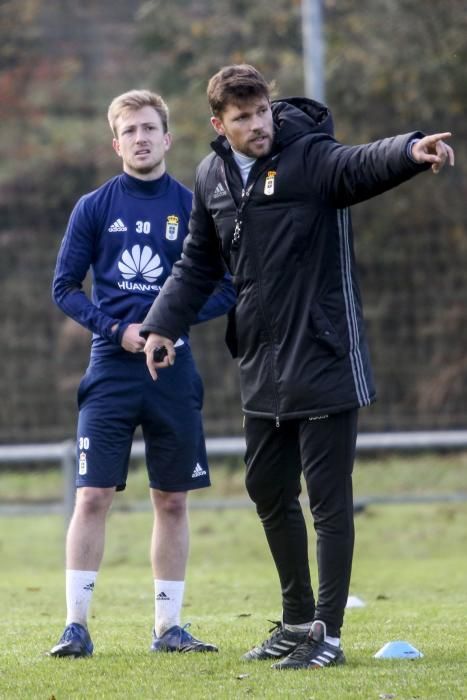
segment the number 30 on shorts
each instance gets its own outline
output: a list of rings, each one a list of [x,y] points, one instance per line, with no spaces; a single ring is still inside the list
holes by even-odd
[[[88,437],[79,437],[79,449],[82,450],[88,450],[90,445],[90,442]]]

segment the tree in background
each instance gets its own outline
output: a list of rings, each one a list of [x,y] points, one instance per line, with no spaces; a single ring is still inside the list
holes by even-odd
[[[463,204],[467,185],[466,154],[467,125],[463,117],[467,103],[467,84],[465,80],[467,7],[461,0],[448,0],[442,3],[428,3],[417,0],[362,0],[357,6],[349,0],[341,0],[328,9],[327,24],[329,38],[327,72],[328,98],[333,107],[339,136],[342,140],[356,143],[418,128],[428,133],[438,130],[452,130],[457,166],[438,182],[431,177],[421,177],[383,198],[355,208],[356,245],[361,264],[370,334],[381,401],[375,410],[378,428],[464,427],[467,384],[465,266],[467,258],[466,214]],[[427,201],[436,204],[437,214],[428,213]]]
[[[286,86],[289,94],[302,92],[303,72],[301,49],[300,0],[277,0],[272,5],[262,0],[252,3],[245,0],[203,0],[196,2],[180,0],[175,5],[159,0],[149,0],[142,4],[136,16],[138,29],[147,63],[145,69],[151,77],[152,83],[169,101],[178,144],[171,156],[171,161],[187,183],[192,184],[194,180],[194,169],[198,161],[205,155],[207,146],[214,135],[210,125],[206,94],[207,79],[224,64],[245,62],[252,63],[282,86]]]
[[[465,108],[467,104],[467,84],[465,80],[467,7],[462,0],[432,3],[415,0],[363,0],[357,4],[349,0],[325,0],[326,100],[334,113],[337,137],[345,143],[359,143],[418,128],[427,132],[452,129],[458,158],[456,171],[444,174],[441,183],[422,177],[380,200],[355,208],[356,236],[378,388],[384,400],[363,417],[363,424],[378,429],[463,426],[467,378],[467,359],[465,355],[466,314],[464,273],[467,251],[466,222],[462,204],[465,191]],[[177,3],[177,11],[160,0],[144,2],[137,17],[154,78],[173,97],[174,113],[183,146],[178,150],[178,158],[195,155],[198,161],[206,152],[211,135],[205,93],[206,79],[222,65],[235,62],[249,62],[257,66],[268,78],[277,80],[279,95],[303,94],[300,3],[281,0],[271,5],[263,0],[253,3],[204,0]],[[427,215],[426,200],[438,204],[438,216]],[[205,144],[198,147],[205,132]]]
[[[4,370],[0,377],[0,390],[4,399],[0,405],[0,440],[9,441],[62,439],[70,434],[73,419],[76,384],[83,368],[89,337],[70,327],[51,302],[50,289],[54,260],[67,218],[76,199],[97,184],[110,158],[110,139],[100,92],[104,82],[120,86],[119,51],[124,51],[125,41],[108,46],[96,36],[99,16],[82,6],[56,0],[10,0],[0,5],[0,73],[2,132],[0,151],[0,236],[1,322],[4,333],[2,351]],[[118,27],[118,6],[117,2],[111,17]],[[129,3],[124,16],[131,17]]]
[[[75,388],[85,365],[89,339],[55,309],[50,300],[50,284],[56,252],[71,208],[78,197],[117,171],[104,112],[112,96],[136,86],[160,91],[170,103],[175,144],[168,163],[172,172],[190,187],[197,163],[207,153],[212,136],[205,90],[208,77],[225,63],[253,62],[269,79],[276,79],[278,96],[304,93],[301,42],[301,5],[299,0],[254,1],[172,0],[107,0],[73,3],[69,0],[6,0],[0,4],[0,74],[2,133],[0,148],[0,258],[4,371],[0,376],[0,439],[6,441],[67,439],[74,432]],[[443,173],[438,183],[429,174],[354,210],[357,249],[380,402],[362,414],[361,429],[398,429],[464,426],[467,382],[466,336],[467,258],[465,197],[467,177],[465,109],[467,105],[466,58],[467,6],[464,0],[443,0],[442,4],[417,0],[325,0],[324,5],[326,56],[326,100],[335,115],[336,136],[345,143],[358,143],[415,128],[453,130],[457,158],[456,169]],[[210,337],[199,356],[207,391],[206,423],[209,434],[241,433],[241,421],[234,363],[229,362],[222,343],[223,321],[208,325]],[[438,215],[427,218],[426,200],[437,204]],[[220,384],[214,362],[225,366],[224,381]]]

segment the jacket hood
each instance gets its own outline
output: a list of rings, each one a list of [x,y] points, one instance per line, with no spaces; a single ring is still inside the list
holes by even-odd
[[[276,130],[275,141],[278,146],[282,147],[305,135],[316,134],[334,135],[334,127],[331,112],[326,106],[314,100],[303,97],[293,97],[273,101],[271,105]]]

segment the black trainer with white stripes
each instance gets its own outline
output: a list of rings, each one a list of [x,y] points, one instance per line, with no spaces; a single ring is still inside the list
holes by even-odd
[[[345,657],[342,649],[331,644],[325,641],[326,631],[326,627],[324,622],[318,620],[313,622],[310,632],[306,640],[300,644],[285,658],[279,662],[272,665],[272,668],[281,670],[290,669],[307,669],[324,668],[330,666],[341,665],[345,663]]]
[[[261,644],[255,647],[243,655],[242,659],[248,661],[280,659],[287,656],[300,644],[306,640],[308,636],[308,632],[296,632],[290,631],[284,628],[281,622],[273,622],[274,626],[268,632],[272,632],[271,636]]]

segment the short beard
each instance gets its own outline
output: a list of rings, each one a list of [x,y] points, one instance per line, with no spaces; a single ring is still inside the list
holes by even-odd
[[[244,151],[244,154],[250,157],[257,158],[255,159],[260,158],[268,156],[271,152],[272,148],[272,144],[270,140],[268,146],[267,150],[259,154],[254,152],[253,149],[248,149],[248,152]]]

